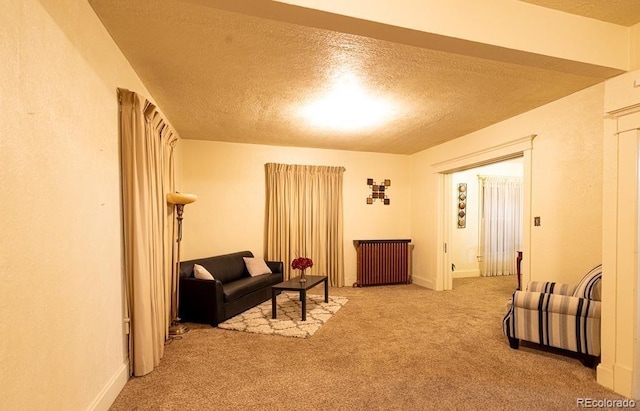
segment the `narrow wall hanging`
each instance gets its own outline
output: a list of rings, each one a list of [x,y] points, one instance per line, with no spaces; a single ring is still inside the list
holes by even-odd
[[[467,183],[459,183],[458,186],[458,228],[466,228],[466,210],[467,188]]]
[[[374,201],[379,199],[383,204],[388,205],[390,204],[390,200],[387,195],[386,192],[391,183],[389,179],[385,179],[381,184],[377,184],[372,178],[367,178],[367,185],[371,188],[372,192],[366,199],[367,204],[373,204]]]

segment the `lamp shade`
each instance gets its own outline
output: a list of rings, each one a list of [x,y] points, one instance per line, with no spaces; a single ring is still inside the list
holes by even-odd
[[[192,203],[197,200],[197,195],[193,194],[181,193],[175,192],[177,193],[167,193],[166,198],[168,203],[178,205],[184,205]]]

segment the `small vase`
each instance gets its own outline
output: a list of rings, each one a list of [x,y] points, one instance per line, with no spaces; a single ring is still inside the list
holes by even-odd
[[[301,270],[301,274],[299,280],[300,283],[305,283],[307,280],[305,273],[305,270]]]

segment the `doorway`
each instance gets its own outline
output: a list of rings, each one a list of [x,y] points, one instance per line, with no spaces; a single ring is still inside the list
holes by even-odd
[[[515,274],[516,251],[521,251],[522,229],[522,178],[524,173],[522,157],[512,159],[451,173],[451,193],[447,208],[455,210],[449,222],[450,230],[448,249],[452,278],[460,278]]]
[[[450,223],[454,212],[450,199],[452,198],[452,177],[453,173],[520,157],[522,161],[523,176],[522,249],[523,255],[521,263],[521,281],[526,284],[530,279],[531,243],[531,230],[530,226],[531,216],[532,160],[533,142],[535,134],[509,141],[500,145],[455,157],[432,165],[434,171],[438,177],[438,203],[437,216],[438,226],[437,241],[434,248],[434,252],[436,256],[436,290],[452,290],[451,256],[449,244],[451,240],[452,232]]]

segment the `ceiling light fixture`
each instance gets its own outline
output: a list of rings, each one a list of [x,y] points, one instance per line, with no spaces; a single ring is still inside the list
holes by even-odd
[[[397,109],[389,100],[373,93],[361,86],[359,78],[350,72],[338,74],[325,93],[315,100],[300,108],[299,113],[307,122],[311,126],[315,128],[339,132],[352,132],[369,130],[385,123],[396,115]]]

